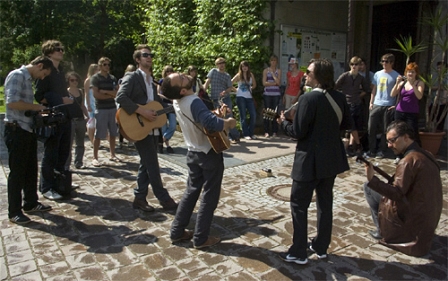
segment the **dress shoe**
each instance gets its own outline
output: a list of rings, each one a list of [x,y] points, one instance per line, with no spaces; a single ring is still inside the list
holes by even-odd
[[[145,201],[147,200],[135,199],[133,203],[133,208],[135,209],[139,209],[146,212],[154,212],[152,211],[156,210]]]
[[[221,240],[221,238],[219,237],[213,236],[209,236],[205,243],[204,243],[200,245],[194,245],[194,248],[199,249],[207,247],[212,246],[219,243]]]
[[[182,241],[187,240],[191,240],[193,236],[193,231],[188,230],[184,230],[184,232],[181,237],[175,239],[171,238],[171,240],[173,243]]]
[[[382,237],[378,231],[373,230],[369,230],[368,232],[372,238],[373,236],[373,238],[378,240],[382,239]]]
[[[169,200],[162,202],[160,202],[160,203],[164,210],[176,210],[178,206],[178,205],[171,197]]]

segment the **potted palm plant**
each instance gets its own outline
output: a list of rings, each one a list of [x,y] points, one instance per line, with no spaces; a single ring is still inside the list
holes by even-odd
[[[441,61],[440,67],[432,71],[436,74],[421,75],[420,78],[425,84],[428,91],[425,94],[426,98],[425,111],[425,127],[419,133],[423,148],[429,151],[435,155],[438,151],[445,132],[443,131],[437,131],[437,127],[444,121],[448,111],[448,106],[443,105],[447,102],[448,82],[448,73],[446,65],[446,54],[448,50],[448,40],[442,31],[447,29],[448,20],[448,16],[443,14],[442,9],[438,8],[435,12],[424,18],[424,23],[428,25],[433,31],[432,48],[432,54],[431,65],[433,66],[436,61]],[[401,37],[400,39],[395,39],[400,49],[390,49],[405,54],[407,58],[406,64],[408,64],[411,56],[416,53],[425,51],[429,44],[422,42],[413,46],[412,37]]]

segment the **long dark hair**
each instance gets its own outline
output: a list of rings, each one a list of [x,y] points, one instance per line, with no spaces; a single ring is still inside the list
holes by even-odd
[[[316,79],[319,83],[319,88],[326,89],[333,89],[335,84],[334,79],[334,70],[332,62],[328,59],[313,59],[309,62],[314,64],[314,75]]]
[[[246,61],[242,61],[240,64],[239,69],[238,76],[239,74],[239,79],[244,82],[249,83],[249,82],[251,78],[251,73],[249,63]],[[246,72],[246,77],[244,77],[244,73],[242,69],[243,65],[244,66],[248,67],[247,74]]]

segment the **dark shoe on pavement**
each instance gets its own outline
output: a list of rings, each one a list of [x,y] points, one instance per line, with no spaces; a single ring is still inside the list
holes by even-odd
[[[29,223],[31,220],[26,216],[22,214],[18,215],[14,217],[9,219],[11,222],[21,225]]]
[[[145,201],[147,200],[135,199],[133,203],[133,208],[135,209],[139,209],[146,212],[154,212],[152,211],[156,210]]]
[[[169,145],[166,149],[167,153],[174,153],[174,151],[172,147],[170,146]]]
[[[318,259],[325,259],[327,258],[327,254],[325,253],[319,253],[313,249],[311,241],[310,243],[309,241],[308,246],[309,250],[317,255]]]
[[[162,202],[160,202],[160,203],[164,210],[176,210],[178,206],[178,205],[171,197],[169,200]]]
[[[383,238],[382,237],[378,231],[374,230],[369,230],[368,232],[372,238],[377,239],[375,240],[379,240]]]
[[[308,260],[307,258],[298,258],[291,255],[289,253],[285,252],[286,253],[279,253],[279,257],[283,260],[287,262],[291,262],[302,265],[307,264]]]
[[[23,209],[25,213],[42,212],[53,210],[51,206],[44,205],[38,202],[36,206],[32,208],[27,210]]]
[[[158,148],[158,152],[159,154],[163,154],[163,145],[160,145],[159,143]]]
[[[184,232],[181,237],[175,239],[171,238],[171,240],[173,243],[182,241],[191,240],[193,236],[193,231],[188,230],[184,230]]]
[[[194,248],[199,249],[207,247],[212,246],[219,243],[221,240],[221,238],[214,236],[209,236],[205,243],[204,243],[201,245],[194,245]]]

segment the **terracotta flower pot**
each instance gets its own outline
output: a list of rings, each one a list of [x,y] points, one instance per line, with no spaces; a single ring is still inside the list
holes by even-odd
[[[445,134],[445,132],[437,132],[433,133],[427,132],[419,132],[420,140],[421,140],[422,148],[432,153],[433,155],[437,155],[438,152],[443,138]]]

